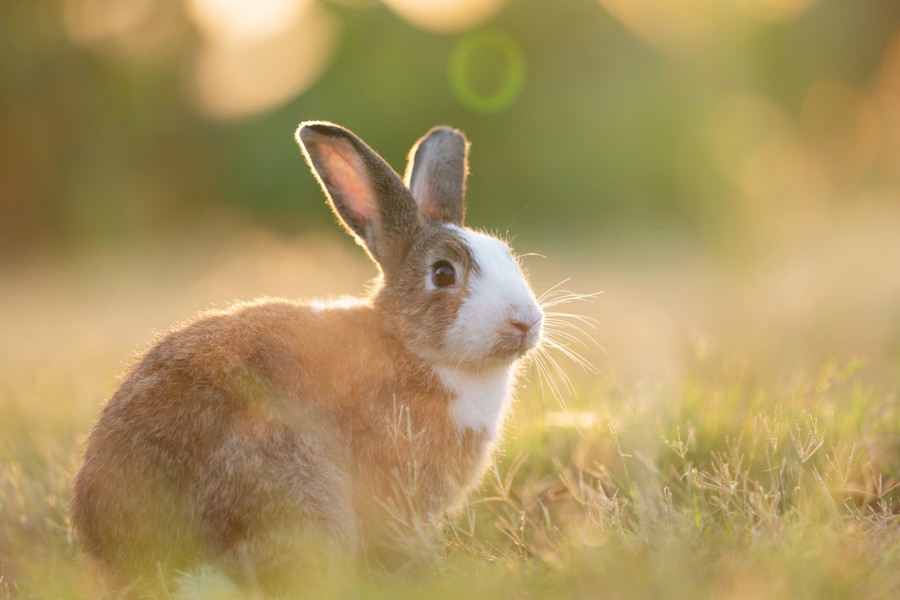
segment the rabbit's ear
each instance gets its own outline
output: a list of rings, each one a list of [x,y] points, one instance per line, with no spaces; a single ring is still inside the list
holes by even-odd
[[[306,122],[301,124],[296,133],[296,139],[337,215],[351,233],[363,243],[374,260],[383,266],[394,257],[404,255],[419,222],[415,204],[408,190],[397,174],[382,158],[351,132],[339,126],[324,122]]]
[[[427,219],[461,226],[464,218],[464,206],[463,202],[466,178],[468,173],[468,152],[469,144],[462,132],[448,127],[436,127],[423,136],[410,151],[405,180],[419,208],[420,213]]]

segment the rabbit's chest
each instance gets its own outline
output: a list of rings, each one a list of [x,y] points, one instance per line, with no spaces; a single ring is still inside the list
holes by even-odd
[[[461,435],[469,432],[484,434],[487,440],[494,440],[498,436],[510,404],[513,381],[513,367],[505,366],[494,370],[474,373],[470,371],[445,367],[436,367],[435,371],[450,397],[449,414],[452,424]]]

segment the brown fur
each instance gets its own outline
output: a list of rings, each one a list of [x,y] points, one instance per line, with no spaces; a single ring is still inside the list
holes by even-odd
[[[352,309],[333,308],[316,315],[307,305],[279,300],[265,300],[207,315],[164,337],[137,362],[103,411],[89,439],[88,450],[73,487],[72,518],[83,550],[109,564],[122,566],[130,577],[159,562],[171,569],[188,567],[199,557],[211,557],[228,566],[231,575],[241,581],[290,578],[277,568],[296,569],[295,550],[304,541],[320,535],[350,555],[381,538],[390,522],[386,505],[407,506],[396,478],[415,468],[419,484],[415,498],[420,514],[436,516],[460,499],[482,470],[484,436],[473,431],[458,434],[448,412],[448,397],[426,365],[380,327],[381,320],[368,303]]]
[[[467,296],[466,283],[478,271],[467,245],[454,231],[421,214],[404,182],[372,151],[348,131],[326,124],[311,124],[298,131],[304,149],[337,214],[376,259],[383,273],[367,300],[321,306],[279,299],[263,299],[202,315],[160,338],[131,366],[89,436],[85,456],[72,486],[71,519],[82,552],[119,587],[135,580],[158,581],[203,562],[218,564],[239,583],[270,592],[290,590],[365,552],[377,558],[380,549],[397,544],[404,525],[432,522],[460,501],[483,472],[493,439],[487,430],[460,429],[450,412],[451,395],[435,374],[430,358],[439,352],[442,338]],[[462,219],[462,197],[454,210],[447,189],[462,195],[466,155],[434,160],[425,150],[415,153],[444,176],[462,180],[442,188],[443,213]],[[425,289],[430,266],[438,259],[458,264],[460,284],[451,290]],[[459,133],[438,129],[437,152],[465,152],[468,146]]]

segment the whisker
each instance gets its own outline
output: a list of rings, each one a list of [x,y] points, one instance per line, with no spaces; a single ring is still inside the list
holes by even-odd
[[[551,339],[547,339],[546,342],[549,347],[559,351],[586,371],[595,375],[599,374],[599,369],[595,366],[586,358],[575,350],[565,344],[557,342]]]
[[[576,293],[563,290],[558,290],[555,292],[551,293],[544,297],[543,301],[541,302],[542,306],[546,308],[566,303],[580,301],[589,302],[603,294],[604,292],[598,292],[587,294]]]
[[[548,379],[553,380],[549,376],[549,370],[547,363],[551,366],[563,382],[568,392],[574,396],[574,387],[571,381],[558,364],[546,351],[542,351],[540,359],[545,368],[548,372]],[[554,383],[554,389],[558,392],[553,395],[567,417],[574,428],[583,438],[585,434],[573,417],[558,387]]]
[[[577,395],[574,385],[566,372],[561,367],[556,359],[544,348],[543,354],[543,358],[548,369],[548,373],[555,373],[562,383],[562,388],[569,394],[573,396]],[[564,399],[560,398],[561,405],[565,404]]]
[[[596,330],[600,324],[599,320],[587,316],[574,313],[557,312],[551,311],[549,312],[545,312],[545,318],[549,317],[561,323],[566,322],[565,319],[571,319],[582,323]]]
[[[589,344],[594,346],[608,356],[608,351],[592,336],[577,324],[568,321],[558,320],[552,318],[544,321],[544,331],[558,336],[571,342],[576,341],[587,349]],[[592,329],[598,329],[594,325]]]
[[[551,394],[556,398],[556,393],[553,389],[548,372],[547,371],[542,358],[537,351],[534,355],[534,363],[538,373],[538,376],[541,388],[542,397],[544,397],[545,391],[545,386],[550,389]]]
[[[574,396],[576,393],[575,387],[567,373],[562,369],[558,362],[550,353],[545,350],[543,356],[545,363],[548,367],[548,373],[554,372],[560,379],[562,383],[562,388],[569,394]],[[564,398],[560,398],[561,405],[565,405]]]
[[[593,346],[597,346],[601,351],[606,352],[600,344],[594,339],[589,330],[599,330],[600,322],[595,318],[557,308],[570,303],[579,302],[591,302],[604,292],[576,293],[562,288],[571,278],[567,278],[551,286],[538,296],[537,300],[544,312],[543,338],[540,345],[532,354],[542,391],[548,390],[565,413],[574,428],[583,436],[583,431],[570,412],[566,402],[566,396],[577,397],[576,388],[570,377],[562,367],[557,359],[560,355],[573,362],[586,372],[595,375],[599,374],[599,370],[580,350],[586,351]]]
[[[566,404],[558,383],[551,373],[548,363],[552,363],[552,358],[544,352],[542,352],[536,355],[536,362],[539,366],[539,370],[543,372],[552,395],[562,409],[566,409]],[[566,391],[569,392],[569,386],[566,384]]]
[[[546,337],[555,341],[564,341],[580,345],[587,349],[589,346],[585,340],[567,331],[550,327],[545,324],[544,329],[545,338]]]
[[[539,295],[537,298],[538,303],[542,303],[542,300],[546,298],[561,286],[571,280],[571,277],[562,280],[549,288]]]
[[[586,330],[587,325],[568,322],[559,322],[552,320],[548,322],[545,320],[543,329],[546,331],[557,332],[564,332],[577,338],[592,342],[596,344],[596,342],[591,334],[592,332]],[[596,330],[597,327],[590,328]]]

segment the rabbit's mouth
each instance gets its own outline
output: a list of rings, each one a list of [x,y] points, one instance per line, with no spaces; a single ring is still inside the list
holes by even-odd
[[[540,340],[541,328],[539,322],[535,324],[527,327],[514,326],[507,328],[500,332],[497,340],[491,349],[490,356],[492,358],[513,360],[524,355],[537,346]]]

